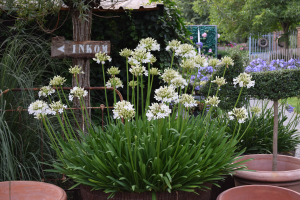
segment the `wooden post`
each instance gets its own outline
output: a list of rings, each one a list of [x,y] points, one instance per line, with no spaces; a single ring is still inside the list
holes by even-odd
[[[300,27],[297,27],[297,54],[296,58],[299,58],[300,54]]]
[[[272,171],[277,171],[277,161],[278,145],[278,141],[277,143],[278,137],[278,100],[274,100],[274,118],[273,135],[273,158],[272,167]]]

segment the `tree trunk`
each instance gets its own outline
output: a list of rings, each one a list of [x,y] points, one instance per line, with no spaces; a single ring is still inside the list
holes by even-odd
[[[273,136],[273,156],[272,171],[277,171],[277,160],[278,146],[277,148],[278,144],[278,100],[275,100],[274,103],[274,119]]]
[[[89,41],[91,40],[91,36],[92,14],[92,10],[90,10],[85,13],[87,16],[87,20],[82,19],[79,17],[80,13],[77,9],[71,9],[72,20],[73,28],[73,41]],[[85,74],[79,74],[77,77],[79,87],[90,87],[90,60],[86,58],[82,59],[73,58],[73,66],[78,65],[83,68],[82,69],[84,73]],[[86,127],[83,118],[82,113],[79,109],[76,113],[76,119],[81,127],[82,130],[87,130],[83,127]],[[85,106],[87,107],[91,107],[90,100],[90,91],[88,91],[88,95],[84,98]],[[77,108],[81,107],[80,106],[80,103],[78,99],[74,98],[73,102],[73,106]],[[72,79],[72,87],[77,86],[76,78],[74,76]],[[88,110],[89,116],[90,118],[91,116],[91,110]]]

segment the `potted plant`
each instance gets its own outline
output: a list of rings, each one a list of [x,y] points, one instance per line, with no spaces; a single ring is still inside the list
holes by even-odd
[[[175,55],[183,59],[178,71],[173,68],[173,63],[160,75],[165,85],[155,90],[154,98],[159,102],[150,104],[150,94],[152,90],[153,78],[161,73],[158,69],[150,66],[157,60],[149,51],[159,50],[159,44],[152,38],[141,39],[137,48],[132,51],[125,48],[120,54],[126,58],[127,77],[131,77],[131,81],[128,80],[132,95],[127,94],[127,100],[117,101],[116,94],[114,89],[114,101],[113,118],[108,117],[108,124],[103,128],[93,125],[82,99],[89,94],[80,86],[71,88],[68,99],[63,90],[58,90],[65,82],[64,77],[56,76],[49,82],[56,90],[59,101],[55,101],[48,95],[54,93],[53,88],[47,86],[40,89],[41,96],[47,96],[50,104],[40,100],[32,103],[29,107],[29,112],[42,121],[51,139],[52,147],[57,152],[58,161],[52,164],[55,169],[47,171],[62,173],[78,183],[73,187],[80,185],[82,193],[84,199],[104,199],[108,198],[135,199],[171,199],[185,197],[185,199],[199,199],[198,193],[201,199],[210,199],[209,193],[204,194],[199,192],[208,189],[225,175],[230,174],[238,168],[243,171],[244,167],[235,159],[244,152],[235,152],[238,137],[226,137],[225,126],[219,128],[217,119],[210,118],[212,109],[217,107],[219,102],[217,94],[206,98],[204,107],[209,106],[208,114],[195,117],[188,115],[191,108],[197,106],[196,101],[192,95],[186,94],[188,82],[195,67],[205,66],[207,61],[203,56],[197,55],[192,45],[182,44],[175,40],[169,42],[167,49],[173,53],[172,62]],[[74,116],[72,109],[67,110],[63,102],[69,103],[73,98],[78,98],[81,105],[82,116],[85,123],[84,128],[72,124],[68,116]],[[112,77],[104,84],[115,89],[124,85],[117,76],[120,72],[119,68],[112,67],[106,71]],[[97,53],[94,60],[102,65],[103,77],[105,72],[104,63],[111,58],[104,53]],[[62,129],[61,133],[54,132],[51,126],[51,121],[48,115],[55,115]],[[80,66],[70,67],[70,72],[77,78],[78,73],[82,73]],[[220,88],[226,83],[224,77],[218,78],[213,82]],[[144,75],[148,76],[147,93],[146,98],[142,96],[145,88],[143,84]],[[224,65],[233,65],[233,61],[228,57],[220,62]],[[188,77],[187,81],[180,75],[179,70],[184,72]],[[252,81],[248,78],[244,80],[251,85]],[[148,64],[148,70],[144,68],[143,63]],[[169,109],[172,102],[173,110]],[[128,64],[132,65],[128,71]]]
[[[264,184],[282,186],[300,192],[300,159],[293,157],[281,155],[277,155],[278,133],[278,100],[290,97],[296,96],[299,94],[300,84],[299,78],[300,74],[300,69],[289,69],[289,66],[292,61],[297,62],[293,60],[285,64],[281,63],[273,62],[273,65],[280,64],[280,68],[288,68],[277,71],[264,71],[251,74],[256,82],[255,88],[250,89],[250,94],[259,99],[268,99],[274,101],[274,117],[273,140],[273,154],[257,154],[244,156],[244,159],[254,158],[254,160],[247,162],[248,169],[253,171],[244,171],[242,172],[238,171],[234,176],[236,185],[253,184]],[[270,66],[267,68],[275,68],[279,66]],[[277,62],[283,62],[282,60]]]

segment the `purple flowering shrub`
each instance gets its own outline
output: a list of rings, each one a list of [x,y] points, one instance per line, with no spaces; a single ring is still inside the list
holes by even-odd
[[[296,59],[291,59],[288,61],[287,62],[282,59],[272,60],[269,65],[265,60],[258,58],[253,60],[252,60],[249,65],[245,68],[245,72],[249,73],[252,72],[257,72],[272,71],[276,71],[284,69],[300,69],[300,60]]]

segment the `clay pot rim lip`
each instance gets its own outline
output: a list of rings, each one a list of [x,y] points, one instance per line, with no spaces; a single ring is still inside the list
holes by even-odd
[[[275,171],[277,172],[271,171],[258,171],[260,170],[252,171],[236,171],[234,175],[236,177],[250,180],[268,182],[280,182],[299,181],[300,179],[300,168],[295,170],[281,171]],[[241,158],[245,158],[245,156],[249,157],[250,156],[263,157],[268,156],[272,156],[272,154],[248,154],[250,155],[238,156]],[[283,155],[278,155],[278,157],[286,158],[290,159],[297,160],[299,161],[300,159],[295,157]],[[274,173],[276,173],[276,176],[274,176]],[[239,160],[235,161],[238,162],[238,161]]]
[[[221,193],[217,198],[217,200],[221,200],[219,199],[228,193],[236,190],[239,190],[246,187],[246,188],[250,188],[252,187],[253,189],[258,188],[268,188],[272,189],[281,190],[280,192],[284,191],[288,191],[293,193],[299,196],[300,198],[300,193],[297,192],[293,190],[286,188],[276,186],[268,185],[242,185],[244,186],[239,186],[231,188]]]

